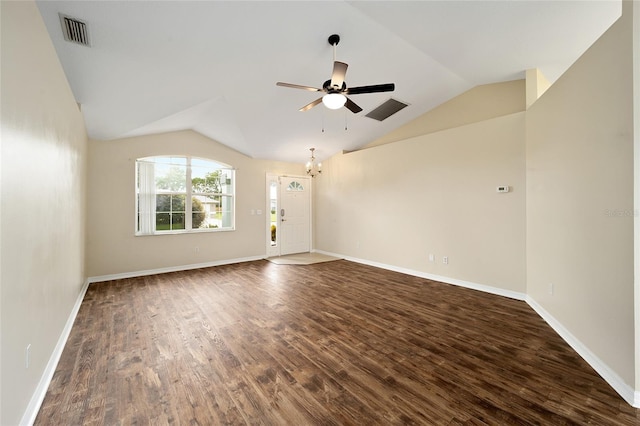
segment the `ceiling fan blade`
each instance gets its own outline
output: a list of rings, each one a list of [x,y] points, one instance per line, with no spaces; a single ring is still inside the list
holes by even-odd
[[[339,90],[342,88],[348,66],[348,64],[338,61],[334,61],[334,65],[331,80],[331,87]]]
[[[312,87],[300,85],[287,83],[281,82],[277,82],[276,85],[279,86],[293,88],[306,90],[316,92],[322,91],[322,89],[320,89]]]
[[[306,105],[299,109],[300,112],[302,112],[306,111],[319,104],[322,102],[322,97]]]
[[[364,86],[347,88],[347,90],[343,93],[351,95],[370,93],[374,93],[394,91],[395,87],[395,83],[389,83],[387,84],[383,84]]]
[[[345,105],[345,107],[354,113],[358,113],[359,112],[363,109],[348,98],[347,99]]]

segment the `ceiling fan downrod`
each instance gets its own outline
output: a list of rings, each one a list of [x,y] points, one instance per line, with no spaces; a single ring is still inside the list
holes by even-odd
[[[333,46],[333,57],[334,63],[336,60],[336,47],[340,40],[340,36],[338,34],[334,34],[328,37],[328,43]]]

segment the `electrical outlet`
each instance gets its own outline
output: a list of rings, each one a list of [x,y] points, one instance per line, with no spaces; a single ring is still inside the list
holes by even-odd
[[[430,262],[434,262],[435,261],[435,257],[434,254],[429,254],[429,256],[428,257]]]
[[[25,350],[25,368],[28,369],[30,364],[30,352],[31,344],[28,344]]]
[[[449,263],[448,258],[449,257],[445,256],[443,258],[443,264],[447,264]]]

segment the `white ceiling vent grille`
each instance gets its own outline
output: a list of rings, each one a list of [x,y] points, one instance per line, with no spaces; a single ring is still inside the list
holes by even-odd
[[[408,104],[399,101],[391,98],[365,115],[365,116],[379,121],[382,121],[404,108],[408,106]]]
[[[59,14],[64,38],[67,41],[90,47],[90,43],[88,29],[86,23],[70,16]]]

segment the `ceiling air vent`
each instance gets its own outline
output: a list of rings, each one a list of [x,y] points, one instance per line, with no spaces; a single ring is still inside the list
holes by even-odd
[[[409,105],[399,101],[391,98],[365,115],[365,116],[379,121],[382,121]]]
[[[59,14],[60,19],[62,27],[63,34],[66,41],[73,42],[82,45],[86,46],[90,46],[88,30],[86,23],[75,18],[61,14]]]

